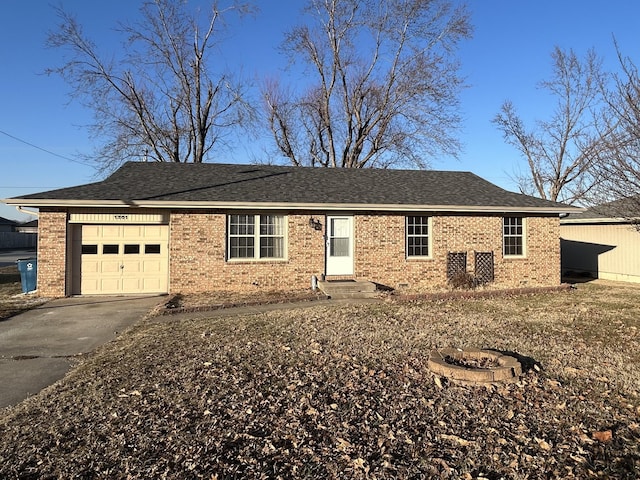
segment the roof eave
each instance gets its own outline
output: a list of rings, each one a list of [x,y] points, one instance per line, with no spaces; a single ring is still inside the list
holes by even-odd
[[[549,206],[542,207],[520,206],[504,206],[481,205],[477,206],[459,205],[390,204],[325,203],[293,203],[271,202],[227,202],[193,201],[158,201],[136,200],[70,200],[48,199],[30,199],[10,198],[2,201],[9,205],[32,207],[118,208],[163,208],[186,209],[223,208],[264,210],[315,210],[338,211],[426,211],[489,213],[516,213],[561,214],[577,213],[584,210],[576,207],[564,206],[559,207]]]

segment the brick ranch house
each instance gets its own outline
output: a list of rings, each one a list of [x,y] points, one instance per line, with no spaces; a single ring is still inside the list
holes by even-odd
[[[483,281],[506,287],[560,285],[559,215],[578,210],[568,206],[504,190],[469,172],[368,169],[357,170],[226,164],[127,163],[104,181],[4,200],[7,204],[39,208],[38,294],[53,297],[84,294],[193,293],[206,291],[309,288],[313,278],[366,280],[395,289],[426,290],[444,286],[452,275],[463,270],[476,275]]]

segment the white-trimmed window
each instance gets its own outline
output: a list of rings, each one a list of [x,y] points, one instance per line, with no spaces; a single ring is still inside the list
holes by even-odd
[[[408,258],[425,257],[430,257],[430,217],[426,216],[406,216],[406,254]]]
[[[281,215],[232,214],[228,216],[228,259],[285,259],[285,217]]]
[[[524,219],[521,217],[503,217],[503,254],[505,257],[510,256],[524,256]]]

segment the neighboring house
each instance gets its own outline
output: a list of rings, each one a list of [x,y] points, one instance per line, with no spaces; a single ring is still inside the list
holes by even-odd
[[[640,282],[640,232],[629,218],[631,209],[636,210],[637,201],[632,205],[623,200],[590,208],[582,213],[571,214],[562,219],[560,228],[562,259],[562,270],[564,274],[579,275],[618,281]]]
[[[16,229],[17,222],[7,219],[3,217],[0,217],[0,233],[10,233],[15,232],[15,227]]]
[[[18,233],[33,234],[37,234],[38,232],[38,220],[33,220],[31,221],[19,224],[16,226],[16,230]]]
[[[559,285],[560,277],[559,215],[578,210],[572,207],[507,191],[467,172],[338,169],[219,164],[127,163],[104,181],[5,200],[8,204],[39,208],[38,289],[41,295],[157,293],[172,292],[188,293],[221,290],[291,289],[309,287],[312,278],[368,280],[391,288],[429,289],[446,285],[448,278],[461,271],[473,272],[483,281],[506,287]]]
[[[37,240],[35,235],[26,235],[20,231],[20,223],[0,217],[0,249],[6,250],[17,249],[31,249],[36,247]]]

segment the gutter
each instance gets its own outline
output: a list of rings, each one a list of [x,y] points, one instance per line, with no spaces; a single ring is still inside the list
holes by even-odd
[[[561,225],[581,224],[631,224],[634,222],[629,219],[618,217],[595,217],[591,218],[575,218],[561,219],[560,222]]]
[[[28,206],[46,207],[89,208],[153,208],[176,209],[202,209],[267,210],[311,210],[334,211],[378,211],[401,212],[425,211],[467,213],[516,213],[565,214],[581,212],[585,209],[570,206],[548,207],[475,206],[457,205],[376,204],[326,203],[289,203],[267,202],[226,202],[160,201],[130,200],[77,200],[25,199],[15,198],[2,200],[7,204],[21,207]]]

